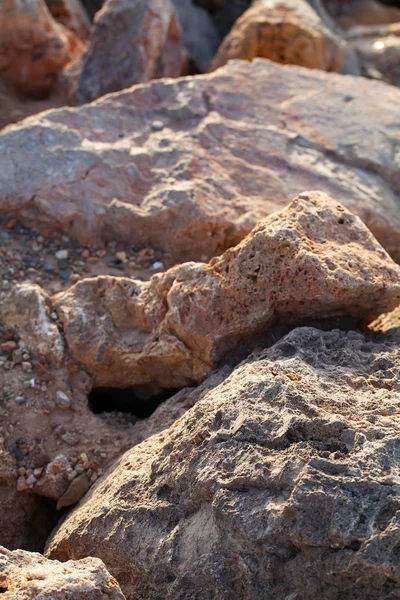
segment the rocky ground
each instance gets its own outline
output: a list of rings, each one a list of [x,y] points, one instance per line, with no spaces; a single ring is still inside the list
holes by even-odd
[[[398,1],[347,0],[8,0],[0,6],[0,592],[6,600],[222,600],[232,596],[240,600],[393,600],[400,597],[400,435],[399,416],[400,322],[400,89],[400,7]]]

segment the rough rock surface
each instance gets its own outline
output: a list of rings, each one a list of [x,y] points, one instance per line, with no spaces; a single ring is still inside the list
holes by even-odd
[[[387,85],[360,79],[276,64],[267,60],[257,59],[251,63],[234,62],[209,75],[178,80],[154,82],[113,95],[81,108],[50,111],[9,128],[0,137],[0,210],[3,215],[16,215],[26,223],[64,230],[84,244],[98,240],[122,240],[135,245],[150,243],[171,253],[174,259],[208,259],[236,243],[248,233],[260,218],[285,205],[294,196],[304,189],[321,189],[337,197],[363,220],[393,257],[400,259],[399,165],[398,110],[400,91]]]
[[[350,316],[358,319],[376,316],[397,306],[400,300],[400,268],[394,263],[360,220],[327,195],[317,192],[299,194],[287,208],[264,219],[240,244],[209,263],[186,263],[154,276],[148,283],[126,278],[102,277],[83,280],[52,299],[60,324],[69,356],[89,372],[96,386],[126,387],[151,383],[164,388],[178,388],[201,380],[231,351],[247,345],[279,323],[301,324],[310,319]],[[15,303],[12,295],[4,303],[2,311],[4,325],[13,327],[13,313],[7,306]],[[18,333],[24,341],[24,331],[22,327]]]
[[[63,338],[52,316],[52,305],[49,296],[38,285],[17,285],[11,290],[7,304],[0,306],[1,321],[12,324],[17,329],[24,332],[24,342],[27,348],[38,356],[44,357],[48,362],[56,367],[61,367],[65,357],[65,350]]]
[[[62,26],[53,19],[46,5],[44,0],[5,0],[0,7],[0,75],[20,90],[30,94],[39,95],[48,93],[54,86],[58,74],[69,61],[83,51],[82,43],[75,34]]]
[[[82,59],[81,72],[77,86],[79,101],[89,102],[107,93],[124,89],[134,84],[146,82],[151,79],[163,77],[176,77],[185,74],[187,66],[187,56],[181,40],[181,31],[177,15],[171,0],[108,0],[96,16],[89,46]]]
[[[63,564],[57,561],[49,561],[39,554],[19,550],[12,552],[0,546],[0,587],[3,600],[125,600],[125,597],[115,579],[109,575],[102,561],[95,558],[85,558],[80,561],[69,561]]]
[[[200,7],[195,5],[192,0],[172,0],[179,16],[179,20],[182,30],[183,40],[193,67],[195,71],[202,72],[206,71],[219,45],[220,41],[216,28],[210,16],[207,11]]]
[[[399,538],[399,488],[398,464],[399,442],[399,346],[390,342],[375,343],[356,332],[323,332],[310,328],[298,328],[268,350],[249,358],[166,432],[154,436],[127,452],[58,528],[49,541],[48,556],[64,560],[89,555],[99,556],[118,580],[128,599],[220,599],[230,597],[261,599],[311,598],[369,600],[396,598],[400,583],[398,558]]]
[[[280,63],[297,65],[329,71],[340,71],[345,57],[345,51],[344,42],[337,36],[326,28],[319,17],[306,0],[257,0],[237,21],[220,46],[217,54],[210,66],[211,71],[224,65],[231,59],[252,60],[257,57],[267,58]]]

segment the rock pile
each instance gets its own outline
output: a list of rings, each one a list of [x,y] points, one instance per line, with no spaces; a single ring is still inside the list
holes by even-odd
[[[209,263],[186,263],[154,276],[148,283],[128,279],[102,277],[84,280],[50,300],[37,287],[17,285],[3,304],[0,317],[6,326],[15,327],[28,349],[38,348],[48,361],[57,367],[62,365],[64,352],[92,376],[96,386],[126,387],[153,383],[162,388],[175,388],[201,381],[222,358],[240,344],[244,346],[273,326],[282,323],[298,324],[312,318],[344,316],[367,318],[388,311],[400,303],[400,270],[361,222],[334,200],[322,193],[302,193],[283,211],[266,218],[237,246]],[[58,326],[51,320],[53,311],[59,322]]]
[[[6,600],[281,600],[396,600],[400,587],[399,377],[400,373],[400,143],[398,122],[400,10],[376,0],[100,0],[3,0],[0,9],[0,125],[19,122],[0,131],[0,594]]]

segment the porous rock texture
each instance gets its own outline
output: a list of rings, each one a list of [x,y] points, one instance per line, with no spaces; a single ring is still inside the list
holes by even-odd
[[[143,83],[155,78],[166,77],[177,77],[186,73],[187,57],[181,38],[181,30],[177,14],[171,0],[108,0],[96,15],[88,49],[82,58],[81,71],[77,86],[78,97],[81,102],[89,102],[107,93],[117,91],[138,83]]]
[[[100,240],[118,240],[137,245],[152,244],[169,253],[176,260],[208,259],[240,241],[261,218],[280,208],[303,189],[320,189],[335,196],[362,219],[393,257],[400,259],[399,166],[398,110],[400,91],[392,87],[363,79],[280,65],[263,59],[251,62],[235,61],[211,74],[192,78],[157,81],[106,97],[89,106],[49,111],[9,128],[0,135],[0,210],[2,214],[16,216],[28,225],[66,231],[82,243],[93,243]]]
[[[64,66],[75,57],[79,56],[83,50],[82,41],[71,31],[54,20],[44,0],[4,0],[0,6],[0,76],[10,82],[19,90],[29,94],[38,95],[49,93],[56,83],[57,76]]]
[[[232,29],[226,37],[219,48],[216,56],[211,63],[210,70],[218,69],[232,59],[252,60],[257,57],[267,58],[280,63],[297,65],[329,71],[340,71],[345,57],[345,45],[343,41],[326,27],[319,17],[306,0],[256,0],[244,14],[237,20]]]
[[[277,600],[321,598],[325,600],[396,598],[400,583],[398,556],[399,541],[400,479],[398,475],[399,434],[399,347],[390,341],[375,343],[356,332],[324,332],[311,328],[297,328],[271,348],[249,357],[220,385],[206,395],[171,428],[150,438],[126,453],[50,537],[47,556],[63,560],[91,555],[101,558],[130,600],[147,598],[216,600],[232,597],[260,600],[271,597]]]
[[[3,600],[126,600],[116,580],[109,574],[101,560],[94,558],[85,558],[80,561],[70,561],[63,563],[48,560],[39,554],[18,550],[12,552],[0,546],[0,587]]]
[[[154,384],[163,388],[179,388],[201,380],[231,351],[240,346],[244,348],[276,324],[300,324],[309,319],[349,316],[358,319],[376,316],[393,308],[400,302],[400,268],[391,259],[360,220],[327,195],[319,192],[307,192],[297,196],[287,208],[266,218],[240,243],[208,263],[186,263],[154,276],[148,283],[126,278],[100,277],[83,280],[52,299],[69,356],[88,371],[97,386],[127,387],[142,384]],[[18,304],[13,297],[20,292],[26,296],[25,286],[21,286],[4,301],[1,313],[4,324],[12,328],[17,315],[13,312]],[[17,332],[25,342],[24,324]],[[24,322],[29,321],[29,310],[25,313]]]

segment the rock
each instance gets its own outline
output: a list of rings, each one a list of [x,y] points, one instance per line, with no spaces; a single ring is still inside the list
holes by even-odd
[[[127,598],[204,599],[241,598],[285,600],[290,597],[335,600],[351,595],[355,600],[395,597],[400,581],[397,552],[400,531],[398,520],[400,481],[397,474],[399,378],[399,344],[369,341],[360,333],[298,328],[268,350],[255,354],[234,370],[230,377],[203,397],[180,421],[127,452],[55,531],[48,543],[47,556],[63,560],[89,555],[100,557],[120,581]]]
[[[86,558],[80,561],[63,563],[48,560],[39,554],[20,550],[12,552],[0,546],[0,586],[4,600],[47,600],[118,600],[125,600],[117,581],[111,577],[102,562],[95,558]]]
[[[61,510],[62,508],[76,504],[84,495],[90,487],[90,483],[88,478],[86,474],[82,473],[72,480],[67,490],[60,498],[57,503],[57,510]]]
[[[1,77],[12,83],[17,89],[29,94],[38,95],[44,95],[49,93],[56,82],[58,74],[67,63],[75,56],[79,55],[83,50],[82,44],[75,34],[53,20],[44,0],[9,0],[0,6],[0,73]]]
[[[366,25],[366,26],[387,24],[391,23],[400,22],[400,7],[386,6],[381,2],[376,0],[353,0],[350,2],[343,2],[343,0],[330,0],[327,3],[329,9],[339,25],[344,29],[347,30],[360,25]]]
[[[171,0],[107,0],[103,8],[96,16],[89,47],[82,59],[81,72],[78,83],[78,95],[81,102],[89,102],[107,93],[117,91],[138,83],[143,83],[155,78],[166,77],[177,77],[185,73],[187,64],[187,56],[181,41],[181,32],[177,16]]]
[[[34,487],[34,492],[39,495],[57,501],[62,497],[69,487],[68,472],[70,465],[68,458],[64,455],[57,455],[46,467],[44,472],[39,480]]]
[[[76,34],[82,41],[86,42],[90,36],[90,20],[88,15],[80,0],[45,0],[47,6],[54,19],[60,23],[65,27]]]
[[[400,23],[395,25],[372,27],[360,27],[354,28],[348,32],[348,41],[351,48],[357,53],[364,75],[373,78],[378,78],[383,80],[390,84],[400,86]]]
[[[64,360],[65,350],[62,336],[51,317],[52,310],[49,296],[37,285],[22,284],[14,287],[9,294],[7,302],[3,302],[0,306],[0,317],[2,322],[23,332],[23,339],[29,351],[43,356],[56,367],[61,367]]]
[[[285,206],[292,197],[304,189],[320,189],[337,197],[363,220],[392,256],[400,261],[399,171],[397,157],[399,140],[392,126],[397,120],[400,91],[384,84],[355,78],[281,65],[257,58],[253,63],[234,62],[207,76],[155,82],[107,97],[88,107],[51,111],[9,128],[0,137],[0,211],[4,216],[17,214],[26,224],[66,231],[84,245],[106,240],[117,240],[140,246],[153,245],[167,252],[177,261],[212,257],[241,240],[261,218]],[[162,132],[154,132],[150,126],[156,118],[166,124]],[[17,167],[22,161],[24,165],[24,175]]]
[[[267,58],[279,63],[299,65],[304,67],[322,69],[328,71],[340,71],[342,66],[345,54],[344,42],[325,27],[317,14],[305,0],[257,0],[236,22],[232,29],[222,43],[210,66],[210,70],[214,70],[224,65],[231,59],[252,60],[257,57]]]
[[[267,217],[238,245],[208,263],[186,263],[153,276],[149,282],[136,281],[128,278],[100,277],[83,280],[53,299],[62,326],[69,355],[92,375],[96,386],[121,388],[150,383],[165,388],[179,388],[201,380],[230,352],[239,347],[245,348],[277,324],[300,324],[309,319],[349,316],[358,319],[376,316],[393,308],[400,302],[400,268],[394,263],[360,220],[327,195],[317,192],[299,194],[285,210]]]
[[[179,17],[179,21],[182,29],[183,40],[193,67],[198,72],[205,72],[207,69],[220,43],[220,39],[215,26],[210,16],[207,11],[200,7],[195,5],[192,0],[172,0]]]

